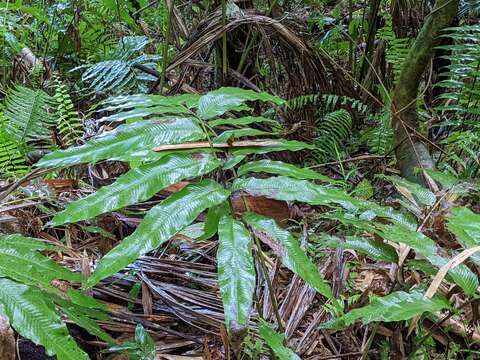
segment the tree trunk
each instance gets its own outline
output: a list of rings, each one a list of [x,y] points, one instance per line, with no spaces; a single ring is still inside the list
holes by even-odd
[[[413,173],[415,168],[433,168],[433,162],[427,147],[414,133],[418,128],[416,105],[416,99],[421,78],[430,60],[435,48],[439,43],[441,31],[450,25],[455,17],[458,8],[459,0],[437,0],[434,10],[428,15],[422,28],[410,50],[403,66],[399,80],[394,92],[392,102],[392,112],[396,143],[396,153],[399,169],[403,178],[420,183],[424,183],[422,175]]]

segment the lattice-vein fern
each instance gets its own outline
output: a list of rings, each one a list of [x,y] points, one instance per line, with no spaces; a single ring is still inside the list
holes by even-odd
[[[54,104],[52,98],[42,90],[35,90],[20,86],[17,86],[9,91],[5,104],[6,105],[4,115],[6,119],[5,128],[6,133],[17,143],[19,148],[22,152],[26,152],[27,144],[31,142],[51,143],[51,128],[56,125],[56,118],[53,109]]]

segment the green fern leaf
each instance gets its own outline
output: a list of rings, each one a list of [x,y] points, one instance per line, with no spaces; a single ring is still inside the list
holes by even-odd
[[[169,155],[158,161],[134,168],[120,177],[111,185],[103,187],[95,193],[77,201],[70,203],[65,210],[57,214],[49,224],[53,226],[80,221],[92,218],[100,214],[116,210],[126,206],[150,199],[154,195],[162,189],[187,178],[191,178],[206,174],[214,170],[221,163],[209,152],[197,152],[195,153],[177,153]]]
[[[195,220],[201,212],[210,207],[220,204],[228,198],[229,192],[216,182],[209,180],[205,180],[196,184],[190,184],[179,192],[175,193],[158,205],[151,209],[133,234],[126,238],[117,246],[103,257],[98,264],[94,273],[87,281],[86,285],[91,288],[101,280],[119,271],[142,255],[157,248]]]
[[[231,216],[224,216],[220,221],[218,226],[219,244],[217,253],[218,283],[224,306],[225,322],[228,330],[236,330],[247,325],[253,301],[253,295],[256,280],[254,262],[252,254],[252,240],[248,231],[242,223],[233,219]]]
[[[335,157],[339,149],[341,149],[344,142],[349,138],[352,126],[352,119],[350,114],[346,110],[342,109],[331,113],[327,114],[319,124],[318,129],[319,134],[315,141],[315,155],[319,161],[324,161],[332,157]]]
[[[237,108],[248,101],[256,101],[258,100],[268,102],[272,102],[275,104],[280,105],[284,103],[284,100],[276,96],[263,92],[258,93],[252,90],[248,90],[237,88],[225,87],[209,92],[201,97],[198,104],[198,113],[201,118],[207,120],[217,116],[223,115],[226,112]]]
[[[295,179],[284,176],[279,176],[266,179],[249,178],[245,179],[236,179],[232,186],[232,191],[244,191],[255,196],[264,196],[284,201],[296,201],[303,202],[314,205],[329,205],[336,204],[352,210],[357,210],[362,206],[362,202],[354,198],[349,196],[342,191],[331,186],[323,186],[314,184],[308,181]]]
[[[21,86],[17,86],[9,92],[6,101],[6,106],[4,116],[8,120],[5,124],[5,131],[22,147],[26,147],[27,142],[32,141],[45,141],[50,142],[51,138],[51,129],[57,123],[54,114],[49,110],[53,105],[53,101],[51,97],[41,90],[34,90]]]
[[[239,167],[237,171],[237,176],[242,176],[250,172],[263,172],[273,174],[288,176],[292,178],[303,180],[318,180],[324,182],[335,184],[336,183],[342,183],[310,169],[306,168],[300,168],[294,165],[278,161],[266,160],[255,161],[249,162]]]
[[[395,292],[384,297],[375,297],[368,306],[352,310],[337,321],[337,324],[341,324],[347,326],[360,319],[366,324],[373,322],[390,322],[407,320],[420,315],[426,312],[433,313],[450,307],[448,302],[445,298],[436,296],[430,299],[425,297],[423,293],[417,290],[414,290],[409,293],[401,291]]]
[[[383,176],[381,177],[393,183],[397,187],[401,187],[407,189],[413,196],[417,202],[421,205],[429,206],[433,206],[436,202],[436,197],[434,193],[422,186],[411,182],[405,179],[401,178],[397,176]]]
[[[167,118],[165,119],[144,121],[122,125],[110,132],[96,138],[81,146],[70,148],[66,150],[56,151],[43,157],[37,164],[40,167],[57,167],[89,162],[92,163],[105,159],[121,161],[127,159],[136,153],[143,153],[151,150],[154,146],[164,144],[173,144],[204,139],[205,135],[202,129],[194,119],[186,118]]]
[[[248,128],[243,128],[240,129],[227,130],[217,136],[213,139],[213,143],[226,143],[233,139],[236,139],[247,136],[253,136],[272,135],[276,135],[271,132],[256,129]]]
[[[20,235],[9,235],[0,237],[0,276],[5,277],[30,285],[41,286],[45,288],[51,288],[51,282],[56,279],[68,280],[78,282],[82,282],[82,276],[78,273],[74,273],[59,265],[51,259],[38,252],[42,250],[53,249],[47,246],[40,241],[27,238]]]
[[[396,264],[398,261],[398,255],[393,247],[380,241],[375,240],[361,237],[349,237],[343,241],[337,237],[329,236],[328,239],[328,245],[335,248],[340,248],[353,250],[358,251],[365,254],[372,259],[378,261],[384,261],[394,263]]]
[[[20,284],[5,278],[0,278],[0,313],[6,315],[15,330],[24,337],[29,339],[35,343],[44,346],[48,355],[56,355],[58,360],[89,360],[88,355],[81,350],[73,339],[69,334],[67,328],[60,318],[52,302],[39,291],[26,285]]]
[[[283,264],[289,269],[296,274],[317,291],[336,304],[336,299],[335,299],[328,284],[323,280],[317,268],[308,258],[302,250],[297,239],[295,239],[291,233],[283,229],[273,220],[251,212],[247,212],[243,217],[244,221],[253,229],[255,236],[267,243],[280,257]]]

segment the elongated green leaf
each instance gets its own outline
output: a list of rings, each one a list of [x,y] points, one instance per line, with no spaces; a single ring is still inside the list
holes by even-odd
[[[0,278],[0,312],[9,318],[10,322],[15,330],[24,337],[29,339],[35,343],[44,346],[48,355],[56,355],[58,360],[89,360],[88,355],[81,350],[73,339],[69,334],[67,328],[60,318],[52,303],[40,292],[23,284],[19,284],[11,280],[4,278]]]
[[[362,206],[362,202],[344,193],[343,191],[331,186],[322,186],[303,180],[299,180],[284,176],[263,179],[252,178],[242,179],[236,179],[232,186],[232,191],[244,191],[255,196],[264,196],[285,201],[298,201],[308,203],[314,205],[326,205],[337,204],[351,210],[356,210]]]
[[[82,276],[78,273],[74,273],[59,265],[51,259],[43,255],[35,250],[51,250],[55,248],[44,244],[38,240],[29,239],[19,235],[10,235],[0,237],[0,277],[8,277],[12,279],[26,284],[51,288],[51,282],[56,279],[60,279],[78,282],[82,282]]]
[[[56,246],[50,245],[39,239],[32,238],[23,236],[18,234],[11,234],[7,235],[0,236],[0,247],[5,248],[14,247],[32,251],[36,250],[41,251],[47,250],[54,251],[60,251]]]
[[[340,183],[340,182],[307,168],[300,168],[294,165],[285,163],[280,161],[264,160],[260,160],[258,161],[249,162],[237,169],[237,175],[242,176],[250,172],[266,172],[266,173],[282,175],[297,179],[306,180],[317,180],[330,183]]]
[[[272,127],[281,127],[278,121],[263,117],[247,116],[245,117],[237,118],[217,119],[209,121],[208,124],[213,127],[222,125],[239,126],[248,125],[254,123],[266,123],[272,125]]]
[[[395,186],[400,187],[406,188],[410,192],[411,192],[416,201],[421,205],[432,206],[436,203],[436,197],[434,193],[420,185],[416,184],[404,179],[397,176],[381,176],[384,178],[392,182]]]
[[[463,248],[468,248],[476,246],[480,244],[480,215],[475,213],[468,209],[463,207],[452,209],[452,217],[448,221],[447,227],[449,231],[456,235],[457,241],[461,244]],[[480,265],[480,254],[476,253],[470,257],[477,265]]]
[[[173,96],[147,95],[148,94],[134,94],[136,95],[119,96],[108,98],[100,103],[100,109],[96,112],[107,112],[131,109],[129,108],[143,109],[149,112],[148,108],[176,106],[183,106],[189,109],[197,105],[200,96],[195,94],[184,94]],[[149,113],[149,115],[154,115],[154,113]]]
[[[247,101],[269,101],[275,104],[280,105],[284,103],[284,100],[273,95],[263,92],[256,92],[252,90],[248,90],[230,87],[225,87],[212,91],[204,95],[199,99],[198,108],[198,113],[202,119],[210,119],[216,116],[222,115],[229,110],[233,110]]]
[[[414,290],[409,293],[401,291],[395,292],[384,297],[375,297],[369,305],[358,309],[354,309],[339,319],[346,327],[360,318],[365,325],[372,322],[390,322],[407,320],[420,315],[426,312],[433,313],[449,308],[449,303],[444,297],[435,296],[430,299],[425,297],[421,291]]]
[[[193,119],[187,118],[167,118],[169,119],[152,120],[136,122],[132,124],[121,125],[112,131],[96,138],[81,146],[75,147],[69,149],[57,151],[47,155],[39,161],[38,166],[43,167],[53,167],[66,166],[81,163],[94,163],[98,161],[106,159],[113,160],[122,160],[129,159],[129,155],[136,153],[134,152],[149,150],[157,145],[166,144],[173,144],[203,139],[205,136],[200,126]]]
[[[95,321],[94,319],[105,321],[112,320],[104,313],[99,311],[94,308],[85,307],[58,297],[57,296],[54,300],[57,305],[59,305],[61,312],[63,313],[72,321],[77,325],[83,328],[92,335],[96,336],[101,339],[110,344],[114,344],[115,342],[113,338],[102,330]],[[92,303],[96,303],[95,299],[85,296],[83,302]]]
[[[224,307],[225,322],[229,330],[234,330],[247,325],[253,301],[253,294],[255,287],[255,271],[252,253],[252,240],[248,231],[242,223],[227,215],[223,217],[220,221],[218,230],[219,234],[219,243],[217,255],[218,281]]]
[[[266,342],[280,360],[301,360],[301,358],[292,350],[288,348],[284,345],[284,335],[278,333],[271,329],[269,325],[263,320],[261,320],[260,327],[260,335]]]
[[[435,256],[437,251],[436,246],[433,240],[421,233],[416,231],[411,230],[403,226],[395,225],[377,225],[381,229],[383,238],[390,241],[407,245],[417,252],[425,257]]]
[[[243,217],[246,223],[253,228],[256,236],[263,241],[269,244],[272,248],[281,258],[283,264],[289,269],[296,274],[321,294],[333,301],[335,300],[329,286],[322,278],[317,268],[308,258],[300,247],[298,240],[289,232],[281,227],[273,220],[251,212],[247,212]]]
[[[208,208],[219,204],[227,199],[229,192],[216,182],[209,180],[204,180],[199,183],[191,184],[154,207],[149,211],[134,233],[126,238],[100,260],[93,274],[87,281],[87,287],[92,287],[101,280],[116,273],[139,257],[156,248],[176,234],[195,220],[201,212]]]
[[[407,245],[417,252],[416,253],[423,255],[429,262],[439,268],[447,263],[448,259],[442,257],[437,254],[437,246],[433,240],[421,233],[409,229],[403,226],[395,225],[378,225],[382,230],[382,235],[386,240]],[[465,292],[465,293],[470,295],[474,293],[479,284],[478,277],[466,266],[462,264],[458,266],[450,269],[448,273],[456,284],[460,286]]]
[[[475,213],[469,209],[464,207],[461,207],[452,209],[452,217],[448,221],[448,229],[456,235],[457,239],[464,248],[467,248],[479,245],[480,243],[480,214]]]
[[[193,178],[210,172],[220,165],[220,161],[215,158],[211,152],[203,152],[191,153],[171,154],[156,162],[147,164],[133,169],[118,178],[116,182],[111,185],[103,187],[93,194],[77,201],[70,203],[65,210],[57,214],[51,222],[52,226],[75,222],[92,218],[100,214],[116,210],[125,206],[147,200],[164,188],[187,178]]]
[[[342,241],[339,238],[331,236],[332,237],[328,237],[328,244],[333,247],[354,250],[358,251],[367,255],[372,259],[379,261],[385,261],[394,263],[398,263],[398,255],[393,247],[380,241],[374,241],[376,240],[360,237],[350,237]]]
[[[213,139],[213,143],[226,143],[232,139],[235,139],[240,138],[246,136],[251,136],[272,135],[276,135],[266,131],[256,129],[248,128],[243,128],[241,129],[237,129],[229,130],[225,131]]]

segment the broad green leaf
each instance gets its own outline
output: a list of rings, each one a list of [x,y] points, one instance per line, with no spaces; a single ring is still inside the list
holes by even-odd
[[[323,280],[317,268],[308,258],[301,248],[297,239],[289,232],[281,227],[273,220],[251,212],[247,212],[243,217],[246,223],[253,229],[256,236],[271,247],[281,258],[283,264],[289,269],[296,274],[317,291],[329,299],[335,301],[329,285]]]
[[[358,309],[354,309],[339,319],[346,327],[360,318],[365,325],[372,322],[391,322],[407,320],[420,315],[426,312],[433,313],[449,308],[449,303],[444,297],[435,296],[430,299],[425,297],[423,292],[417,290],[413,290],[409,293],[401,291],[395,292],[384,297],[375,297],[369,305]]]
[[[427,258],[431,256],[435,256],[437,251],[435,243],[432,239],[419,232],[412,230],[400,225],[381,225],[377,225],[382,232],[382,237],[387,240],[397,243],[405,244],[412,248],[417,253],[422,255]]]
[[[223,125],[238,126],[249,125],[253,123],[257,124],[258,123],[266,123],[272,125],[272,127],[279,127],[280,125],[278,121],[263,117],[249,116],[238,118],[215,119],[208,122],[209,126],[213,127]]]
[[[232,186],[232,191],[244,191],[254,196],[264,196],[278,200],[289,201],[299,201],[314,205],[329,205],[336,204],[350,210],[357,210],[362,206],[362,202],[344,193],[343,191],[331,186],[325,186],[317,185],[308,181],[295,179],[283,176],[264,179],[251,178],[241,179],[236,179]]]
[[[284,100],[276,96],[263,92],[256,92],[252,90],[248,90],[230,87],[224,87],[210,92],[200,97],[198,105],[198,113],[201,118],[206,119],[210,119],[214,117],[222,115],[226,112],[234,109],[241,105],[247,101],[269,101],[275,104],[280,105],[284,103]]]
[[[328,244],[333,247],[354,250],[358,251],[365,254],[374,260],[381,261],[385,261],[393,263],[398,263],[398,255],[393,247],[380,241],[375,240],[361,237],[350,237],[343,241],[336,237],[330,236],[332,237],[328,237]]]
[[[62,321],[52,302],[48,299],[40,292],[26,285],[20,284],[5,278],[0,278],[0,313],[4,314],[9,319],[12,326],[20,335],[32,341],[45,347],[48,355],[56,355],[58,360],[89,360],[88,355],[81,350],[73,339],[69,334],[66,326]]]
[[[141,151],[149,150],[157,145],[166,144],[174,144],[203,139],[206,138],[204,132],[194,119],[186,118],[169,118],[167,119],[161,119],[136,122],[131,124],[122,125],[110,132],[97,137],[82,146],[74,147],[64,150],[59,150],[47,155],[40,160],[37,165],[41,167],[54,167],[67,166],[82,163],[94,163],[98,161],[106,159],[113,160],[121,160],[129,159],[129,154]]]
[[[438,182],[445,189],[450,189],[459,182],[459,179],[458,179],[453,175],[444,172],[438,171],[431,169],[425,169],[428,175],[432,177],[434,181]]]
[[[473,247],[480,244],[480,214],[475,213],[469,209],[464,207],[460,207],[452,209],[452,216],[448,220],[448,225],[447,223],[448,230],[455,234],[459,243],[465,248]]]
[[[183,106],[189,109],[195,107],[198,103],[200,96],[195,94],[184,94],[173,96],[167,96],[140,94],[134,94],[136,95],[118,96],[109,98],[103,101],[99,104],[101,108],[96,112],[107,112],[123,110],[134,108],[137,109],[142,109],[145,111],[150,111],[149,108],[176,106]],[[154,115],[152,113],[148,115]]]
[[[246,136],[251,136],[272,135],[276,135],[271,132],[256,129],[248,128],[241,128],[243,129],[239,129],[227,130],[220,134],[216,137],[213,139],[213,143],[226,143],[232,139],[235,139],[240,138]]]
[[[259,331],[261,336],[279,359],[282,360],[301,360],[301,358],[292,350],[286,347],[284,344],[285,337],[281,334],[276,332],[263,320],[261,320]]]
[[[253,295],[256,280],[255,273],[254,262],[252,254],[252,240],[250,234],[243,224],[239,221],[234,220],[231,216],[227,215],[220,220],[218,228],[219,242],[217,254],[218,283],[224,307],[225,321],[226,325],[229,330],[234,330],[247,325],[253,301]]]
[[[392,182],[395,186],[405,188],[412,194],[415,199],[420,205],[433,206],[436,201],[436,197],[434,193],[420,185],[409,181],[404,179],[397,176],[383,176],[381,177]]]
[[[51,288],[51,282],[56,279],[67,280],[77,282],[81,282],[82,278],[81,274],[73,272],[59,265],[54,261],[48,257],[44,256],[36,250],[52,250],[52,248],[44,244],[38,240],[29,239],[19,235],[0,236],[0,276],[5,277],[30,285],[40,286],[44,288]],[[33,248],[28,248],[30,244]]]
[[[139,257],[157,248],[194,221],[200,213],[206,209],[221,203],[228,198],[229,192],[217,183],[211,180],[204,180],[198,183],[191,184],[168,198],[151,209],[133,234],[124,239],[124,240],[101,259],[92,275],[86,282],[86,287],[92,287],[103,279],[116,273],[134,261]]]
[[[101,214],[119,209],[128,205],[138,203],[149,199],[162,189],[187,178],[193,178],[210,172],[220,165],[220,161],[215,158],[212,153],[207,151],[192,153],[177,153],[168,155],[159,161],[134,168],[118,178],[113,184],[103,187],[93,194],[69,204],[64,211],[57,214],[50,223],[53,226],[89,219]]]
[[[330,183],[340,183],[340,181],[335,180],[310,169],[306,168],[300,168],[294,165],[279,161],[265,160],[260,160],[258,161],[253,161],[241,166],[237,171],[237,176],[242,176],[250,172],[264,172],[272,174],[282,175],[297,179],[306,180],[317,180]]]

